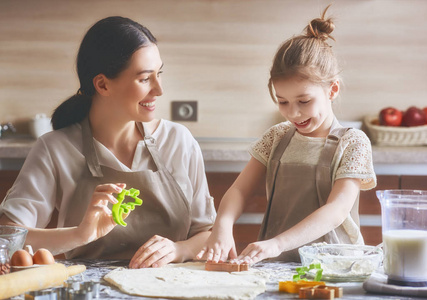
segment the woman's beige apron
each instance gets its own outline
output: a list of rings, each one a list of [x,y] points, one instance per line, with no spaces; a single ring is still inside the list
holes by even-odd
[[[126,189],[135,188],[140,190],[139,198],[143,199],[143,204],[135,208],[126,219],[127,227],[117,226],[105,236],[87,245],[75,249],[66,253],[66,258],[115,258],[130,259],[137,250],[141,246],[154,235],[159,235],[174,241],[187,239],[191,223],[190,216],[190,206],[179,185],[166,168],[161,160],[156,146],[155,139],[150,136],[147,131],[138,124],[140,131],[145,133],[144,141],[153,161],[154,169],[134,172],[124,172],[100,165],[96,151],[88,119],[82,121],[83,147],[83,153],[86,159],[88,168],[83,171],[67,210],[64,226],[77,226],[83,218],[96,186],[105,183],[126,183]],[[134,201],[126,198],[124,202]]]
[[[261,227],[259,236],[259,240],[266,240],[274,237],[294,226],[320,207],[325,204],[332,188],[332,161],[340,139],[348,129],[340,126],[336,120],[334,120],[330,133],[326,139],[325,145],[322,151],[317,165],[311,165],[280,162],[280,161],[296,130],[294,126],[286,133],[276,148],[270,161],[267,167],[267,178],[266,176],[268,204]],[[345,230],[341,224],[339,227],[320,238],[309,243],[321,242],[334,243],[351,243]],[[298,252],[298,248],[293,250],[284,252],[276,259],[287,261],[299,262],[300,258]],[[358,220],[358,198],[350,213]]]

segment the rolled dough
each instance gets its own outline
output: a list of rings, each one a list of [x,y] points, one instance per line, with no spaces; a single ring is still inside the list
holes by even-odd
[[[266,290],[266,282],[268,275],[262,271],[251,269],[248,271],[228,273],[229,272],[205,271],[203,262],[191,262],[190,263],[174,264],[170,264],[161,268],[153,268],[135,269],[119,268],[112,271],[105,275],[104,279],[111,284],[117,287],[122,291],[128,294],[148,297],[190,299],[251,299],[262,293]]]

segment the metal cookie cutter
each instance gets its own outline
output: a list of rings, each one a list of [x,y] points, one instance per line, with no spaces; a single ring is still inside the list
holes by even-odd
[[[73,280],[66,281],[67,296],[66,300],[88,300],[96,298],[99,298],[100,292],[100,282],[92,280],[93,281],[80,282]]]
[[[25,294],[25,299],[28,300],[57,300],[59,299],[57,296],[55,289],[43,289],[45,290],[35,291],[29,292]]]
[[[25,294],[25,299],[28,300],[88,300],[95,299],[99,298],[100,294],[100,282],[95,280],[84,282],[80,282],[72,279],[66,281],[64,287],[60,287],[30,292]]]

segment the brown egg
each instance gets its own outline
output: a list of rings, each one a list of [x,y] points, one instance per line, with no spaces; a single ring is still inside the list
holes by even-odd
[[[11,258],[11,265],[14,266],[32,266],[33,264],[33,259],[31,255],[26,251],[21,249],[14,252]]]
[[[40,248],[34,253],[33,258],[33,263],[35,264],[39,264],[44,265],[51,264],[56,263],[52,254],[49,250],[42,248]]]

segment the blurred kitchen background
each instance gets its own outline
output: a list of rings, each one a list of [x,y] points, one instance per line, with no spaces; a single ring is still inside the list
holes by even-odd
[[[318,16],[328,4],[333,3],[328,14],[335,18],[336,29],[333,34],[337,42],[330,41],[341,61],[344,87],[334,110],[341,121],[360,121],[367,115],[377,114],[384,106],[394,106],[403,110],[412,105],[423,107],[427,102],[427,18],[427,0],[302,0],[126,0],[122,1],[104,0],[0,0],[0,123],[12,122],[21,134],[28,132],[28,120],[40,113],[50,116],[54,108],[79,88],[75,67],[75,60],[79,44],[86,30],[97,20],[107,16],[120,15],[132,18],[148,27],[158,39],[160,51],[165,65],[163,77],[164,94],[156,104],[158,117],[171,119],[171,101],[197,101],[198,109],[197,122],[183,122],[196,137],[254,138],[259,136],[272,125],[282,120],[268,94],[267,83],[270,65],[274,54],[280,43],[295,34],[299,34],[311,19]]]

